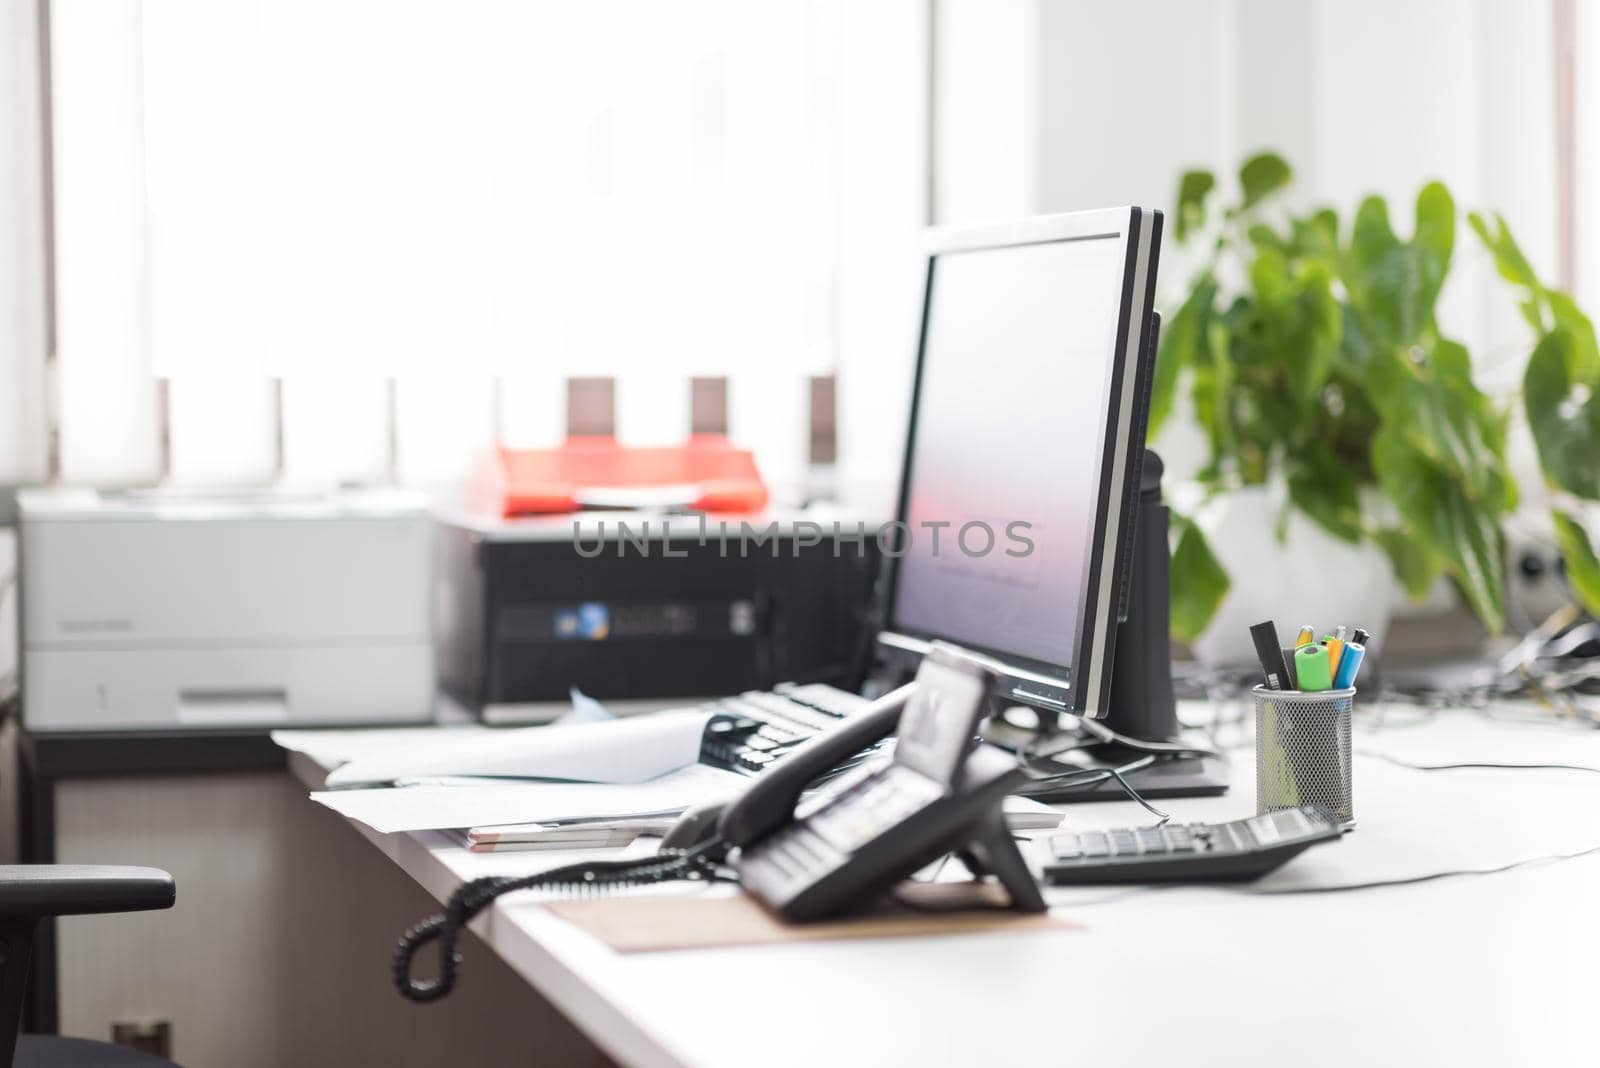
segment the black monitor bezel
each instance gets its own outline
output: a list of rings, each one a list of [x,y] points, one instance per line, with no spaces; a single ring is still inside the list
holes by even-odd
[[[1119,537],[1133,520],[1123,489],[1135,468],[1136,445],[1127,439],[1140,420],[1130,405],[1137,403],[1137,362],[1155,358],[1148,346],[1163,217],[1159,211],[1128,207],[1041,217],[1008,223],[930,231],[924,246],[922,306],[912,393],[895,515],[898,524],[907,523],[935,269],[939,256],[963,252],[1108,237],[1123,240],[1124,263],[1112,365],[1101,410],[1101,450],[1095,473],[1098,496],[1085,567],[1088,581],[1080,586],[1076,637],[1067,662],[1057,664],[996,649],[974,646],[921,628],[899,625],[894,616],[900,569],[899,555],[886,556],[881,605],[883,622],[878,643],[891,655],[916,652],[933,641],[952,642],[983,657],[1000,679],[1002,695],[1016,703],[1098,717],[1106,715],[1116,628],[1117,592],[1125,582],[1123,553],[1118,552]],[[1137,337],[1130,346],[1129,332],[1138,323]],[[1136,298],[1142,305],[1141,314],[1133,313]]]

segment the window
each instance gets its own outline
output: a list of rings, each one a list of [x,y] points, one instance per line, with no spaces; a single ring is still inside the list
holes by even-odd
[[[811,439],[804,421],[813,378],[840,373],[852,348],[909,365],[915,320],[912,250],[923,216],[922,5],[901,1],[860,13],[842,0],[524,3],[507,0],[76,0],[51,5],[60,473],[69,480],[223,482],[272,478],[277,466],[295,483],[366,479],[383,474],[392,420],[402,477],[430,487],[461,479],[497,430],[511,444],[551,444],[565,432],[566,378],[615,378],[615,426],[625,442],[680,442],[691,430],[693,379],[726,377],[727,423],[780,487],[802,476]],[[840,268],[846,248],[898,266],[904,286]]]

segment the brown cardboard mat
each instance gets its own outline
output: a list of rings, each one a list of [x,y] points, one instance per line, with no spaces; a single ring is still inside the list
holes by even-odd
[[[966,882],[905,884],[892,898],[879,899],[856,914],[834,920],[793,926],[778,920],[746,894],[619,898],[552,902],[544,907],[616,950],[623,953],[983,932],[1021,932],[1075,930],[1079,926],[1049,913],[1028,914],[997,907],[1007,901],[1003,890],[993,885]]]

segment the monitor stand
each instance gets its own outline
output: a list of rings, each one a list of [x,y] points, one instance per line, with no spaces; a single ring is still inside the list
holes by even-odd
[[[1129,589],[1116,640],[1108,714],[1102,723],[1117,734],[1140,741],[1167,742],[1178,740],[1179,729],[1171,668],[1169,511],[1161,496],[1162,460],[1148,448],[1142,458],[1134,532],[1129,559]],[[1220,759],[1209,757],[1158,758],[1153,765],[1123,774],[1129,784],[1145,798],[1217,796],[1228,790],[1228,770]],[[1122,767],[1145,755],[1137,747],[1103,744],[1076,752],[1073,767]],[[1089,786],[1081,786],[1043,799],[1058,802],[1126,800],[1128,796],[1114,777]],[[1016,747],[1031,735],[991,721],[984,735],[997,744]]]
[[[1163,463],[1155,451],[1146,449],[1142,460],[1125,616],[1119,623],[1107,717],[1101,722],[1112,731],[1139,741],[1177,741],[1179,730],[1171,667],[1169,510],[1161,498]],[[1215,757],[1163,760],[1125,776],[1133,787],[1146,797],[1215,796],[1227,791],[1227,768]],[[1094,754],[1111,766],[1126,764],[1140,755],[1135,748],[1107,745]],[[1077,793],[1083,801],[1126,797],[1114,779]]]

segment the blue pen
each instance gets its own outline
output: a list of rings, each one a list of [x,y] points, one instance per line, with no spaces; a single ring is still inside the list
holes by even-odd
[[[1354,641],[1344,643],[1337,676],[1334,682],[1334,689],[1346,689],[1353,686],[1358,672],[1365,655],[1365,645]]]

